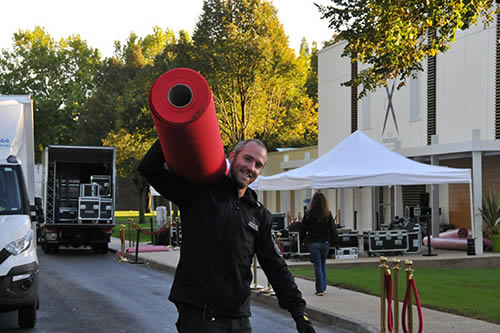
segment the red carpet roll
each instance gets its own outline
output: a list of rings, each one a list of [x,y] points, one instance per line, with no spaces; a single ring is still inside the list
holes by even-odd
[[[170,170],[179,175],[193,182],[201,184],[208,184],[216,182],[218,178],[226,172],[225,156],[216,115],[212,94],[206,81],[198,72],[185,68],[178,68],[169,71],[160,76],[153,84],[149,93],[149,104],[156,130],[161,144],[165,159]]]
[[[468,238],[468,236],[470,233],[467,229],[463,228],[459,228],[457,229],[453,229],[440,233],[439,236],[441,238]]]

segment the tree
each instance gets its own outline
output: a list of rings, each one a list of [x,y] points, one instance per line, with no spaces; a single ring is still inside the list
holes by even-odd
[[[20,31],[14,34],[13,50],[3,49],[0,56],[0,94],[26,94],[31,95],[34,101],[35,143],[35,151],[36,161],[40,160],[41,152],[46,145],[53,144],[72,144],[77,131],[82,109],[95,87],[94,79],[102,64],[98,50],[90,47],[78,34],[56,42],[42,27],[37,27],[32,31]]]
[[[302,144],[311,144],[311,137],[305,135],[304,127],[300,125],[302,120],[307,120],[315,111],[313,102],[307,101],[304,85],[307,76],[305,64],[297,59],[293,51],[288,45],[288,39],[278,19],[276,10],[269,2],[260,0],[208,0],[204,2],[202,15],[196,25],[193,36],[195,56],[194,63],[207,80],[213,93],[223,140],[226,148],[230,149],[239,141],[249,137],[258,137],[272,148],[285,143],[290,138]],[[312,125],[311,131],[317,130],[317,125]]]
[[[177,65],[187,57],[190,41],[188,34],[180,31],[178,40],[168,28],[165,33],[160,28],[155,27],[152,35],[141,38],[131,33],[124,44],[115,41],[115,52],[113,57],[108,59],[97,77],[97,88],[95,93],[90,99],[83,114],[81,125],[83,129],[80,144],[104,144],[117,147],[117,167],[119,175],[130,180],[134,185],[138,195],[140,222],[144,221],[145,204],[148,190],[147,182],[137,173],[137,166],[141,158],[145,155],[156,135],[148,105],[148,93],[151,85],[159,75]]]
[[[103,142],[105,146],[117,147],[116,161],[117,169],[117,174],[122,177],[130,179],[134,185],[138,193],[139,213],[139,223],[145,223],[145,218],[144,214],[149,190],[149,186],[147,182],[138,171],[138,166],[141,160],[151,146],[155,139],[148,138],[148,136],[138,132],[134,133],[129,133],[126,129],[121,129],[115,132],[110,132]]]
[[[354,62],[361,62],[369,65],[367,69],[361,70],[356,78],[342,84],[348,86],[358,86],[362,87],[359,97],[363,97],[369,91],[374,91],[377,87],[386,86],[391,79],[399,78],[400,82],[399,88],[405,84],[406,80],[418,71],[422,71],[422,61],[428,57],[446,51],[455,40],[457,29],[467,29],[472,25],[476,24],[479,18],[483,16],[485,23],[492,20],[493,12],[492,8],[493,0],[402,0],[388,1],[366,0],[332,0],[333,5],[326,6],[316,5],[322,14],[322,18],[329,20],[329,25],[336,33],[335,42],[346,41],[346,45],[342,55],[349,58]]]

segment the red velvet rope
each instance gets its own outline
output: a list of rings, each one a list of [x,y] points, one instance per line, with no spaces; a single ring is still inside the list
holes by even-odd
[[[387,318],[388,328],[389,332],[393,332],[394,326],[393,319],[392,300],[393,294],[393,290],[392,275],[390,274],[386,274],[385,277],[385,281],[387,300]]]
[[[142,234],[145,235],[156,235],[166,230],[170,227],[172,223],[167,223],[160,229],[155,232],[146,231],[136,224],[134,223],[132,223],[133,227],[137,230]]]
[[[409,279],[407,287],[403,306],[402,315],[402,326],[404,333],[408,333],[408,331],[406,325],[406,308],[408,307],[409,297],[412,290],[415,297],[415,302],[416,302],[419,321],[419,333],[423,333],[423,317],[421,305],[418,294],[415,281],[414,279]]]

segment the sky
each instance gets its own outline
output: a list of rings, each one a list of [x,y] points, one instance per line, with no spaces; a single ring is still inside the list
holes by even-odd
[[[19,30],[33,30],[35,26],[42,26],[56,40],[77,34],[91,46],[100,50],[103,56],[108,57],[112,55],[115,39],[124,42],[131,32],[136,33],[139,37],[143,37],[153,32],[153,26],[157,25],[162,28],[170,28],[176,32],[180,30],[185,30],[192,34],[196,23],[201,13],[203,0],[90,0],[82,1],[60,0],[18,0],[16,1],[2,1],[2,13],[0,21],[0,49],[11,48],[13,34]],[[321,48],[321,42],[330,38],[333,32],[328,28],[327,21],[320,19],[320,14],[313,3],[328,4],[329,0],[272,0],[273,4],[277,8],[280,21],[283,25],[286,33],[289,37],[289,46],[297,51],[304,36],[310,45],[315,40]]]

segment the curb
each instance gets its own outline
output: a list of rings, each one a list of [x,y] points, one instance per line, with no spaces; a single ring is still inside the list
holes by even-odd
[[[314,320],[343,329],[347,330],[354,333],[378,333],[381,331],[370,324],[332,312],[318,309],[312,306],[307,306],[306,311],[309,317]],[[255,300],[268,305],[279,307],[278,301],[275,297],[263,294],[256,291],[252,291],[250,296],[252,300]]]

